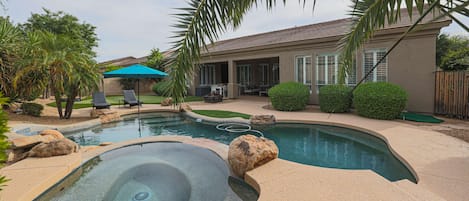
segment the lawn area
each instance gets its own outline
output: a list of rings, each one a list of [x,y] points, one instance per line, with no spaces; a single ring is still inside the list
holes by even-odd
[[[191,111],[193,112],[200,115],[212,117],[219,118],[227,118],[240,117],[245,119],[249,119],[251,116],[251,115],[240,113],[228,111],[218,110],[195,110]]]
[[[142,95],[141,94],[140,99],[145,104],[160,104],[162,100],[164,100],[165,97],[153,95]],[[73,108],[76,109],[91,107],[93,106],[91,105],[92,99],[90,98],[86,98],[79,102],[75,102]],[[109,104],[113,105],[117,105],[122,104],[123,96],[107,96],[106,99]],[[193,96],[189,96],[185,98],[186,103],[187,102],[200,101],[204,101],[202,97]],[[46,105],[53,107],[56,107],[56,104],[57,103],[53,102]],[[65,102],[63,102],[61,106],[65,106]]]

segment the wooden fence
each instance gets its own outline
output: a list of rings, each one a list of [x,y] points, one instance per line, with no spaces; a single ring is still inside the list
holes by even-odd
[[[445,115],[452,118],[469,119],[469,73],[465,71],[448,72],[438,71],[435,78],[436,83],[435,90],[435,114]]]

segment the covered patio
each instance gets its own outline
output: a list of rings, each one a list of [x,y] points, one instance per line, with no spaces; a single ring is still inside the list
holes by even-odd
[[[253,96],[267,96],[268,89],[279,83],[279,57],[271,57],[267,58],[261,58],[242,60],[225,61],[200,64],[194,81],[196,86],[193,90],[194,95],[199,96],[204,96],[211,93],[221,94],[225,98],[235,98],[246,95]]]

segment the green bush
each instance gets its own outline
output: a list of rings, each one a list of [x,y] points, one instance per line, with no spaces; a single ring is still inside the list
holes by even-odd
[[[358,114],[369,118],[380,119],[393,119],[397,117],[402,111],[406,107],[407,99],[407,95],[406,91],[399,86],[390,83],[382,82],[375,83],[367,83],[359,85],[353,93],[353,102],[354,106],[357,110]]]
[[[448,71],[467,70],[469,66],[469,47],[465,47],[467,48],[462,48],[458,50],[454,51],[449,51],[446,55],[446,56],[442,58],[441,63],[441,68],[446,71]]]
[[[348,87],[344,85],[326,85],[328,86],[321,87],[319,91],[319,103],[321,111],[331,113],[339,113],[348,112],[351,106],[352,97],[351,88]]]
[[[41,105],[36,103],[23,103],[21,107],[21,108],[23,111],[23,113],[29,115],[38,117],[40,116],[42,111],[45,108]]]
[[[153,92],[160,96],[166,96],[167,92],[167,88],[169,87],[169,82],[167,81],[158,81],[158,82],[154,84],[152,88]]]
[[[0,106],[0,166],[1,168],[6,160],[7,160],[7,156],[6,151],[10,145],[9,146],[8,137],[4,134],[9,130],[7,126],[7,118],[6,114]],[[5,185],[5,183],[10,179],[8,179],[4,176],[0,176],[0,192]],[[0,105],[6,104],[8,100],[4,98],[2,98],[2,94],[0,92]]]
[[[271,88],[268,92],[272,105],[276,110],[285,111],[293,111],[300,110],[304,109],[309,99],[310,94],[308,87],[300,83],[294,82],[284,82],[286,83],[281,83]]]

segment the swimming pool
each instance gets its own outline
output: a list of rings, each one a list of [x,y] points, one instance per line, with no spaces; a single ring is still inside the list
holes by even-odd
[[[208,200],[251,201],[257,200],[258,194],[254,189],[240,180],[230,176],[230,171],[225,161],[214,152],[207,149],[187,144],[175,142],[157,142],[131,145],[106,152],[88,161],[52,188],[35,200],[70,201],[85,200],[144,201],[204,201]]]
[[[407,179],[416,183],[416,180],[409,170],[390,152],[385,142],[378,138],[369,134],[354,130],[340,127],[309,124],[278,123],[270,126],[259,126],[254,128],[263,132],[264,136],[274,141],[279,148],[279,157],[283,159],[309,165],[333,168],[348,169],[370,169],[391,181]],[[170,135],[180,135],[212,139],[228,145],[233,139],[245,133],[231,133],[220,131],[215,128],[216,124],[209,122],[199,122],[177,113],[153,113],[141,115],[141,133],[138,132],[138,122],[135,116],[129,116],[120,122],[102,125],[98,127],[66,135],[71,139],[82,145],[96,145],[102,142],[118,142],[147,136]]]

